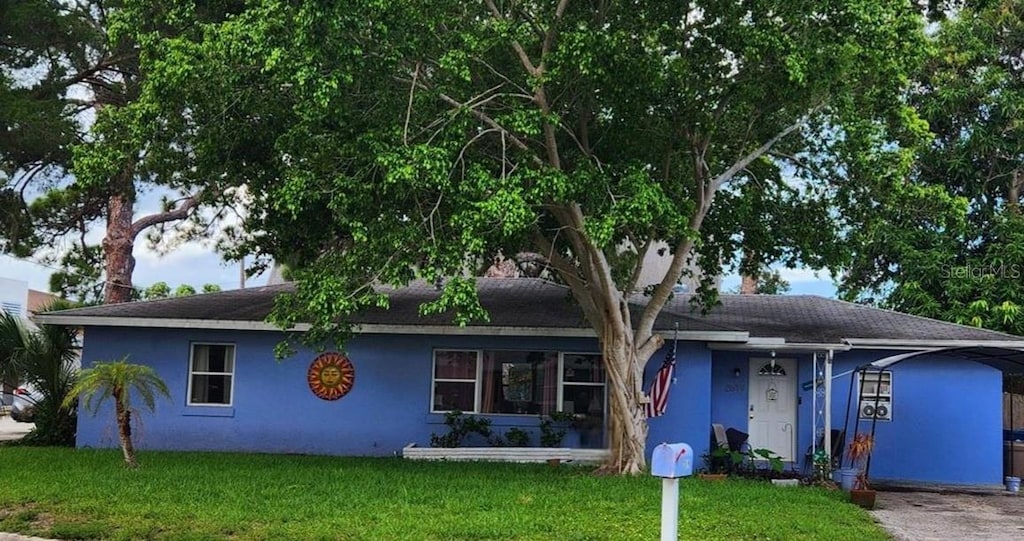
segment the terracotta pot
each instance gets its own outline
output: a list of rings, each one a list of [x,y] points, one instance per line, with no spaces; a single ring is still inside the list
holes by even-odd
[[[723,473],[701,473],[697,475],[704,480],[715,481],[721,481],[727,479],[727,474]]]
[[[872,489],[863,490],[863,489],[850,490],[850,502],[866,509],[873,509],[876,498],[876,491]]]

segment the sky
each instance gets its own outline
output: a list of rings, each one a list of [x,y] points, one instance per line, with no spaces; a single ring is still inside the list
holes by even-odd
[[[199,290],[203,284],[215,284],[226,290],[240,288],[240,269],[238,264],[227,265],[221,261],[219,256],[210,249],[197,244],[187,244],[163,256],[137,245],[135,249],[136,265],[132,283],[137,287],[146,287],[160,281],[166,282],[172,290],[179,285],[188,284]],[[1,255],[0,260],[0,277],[27,281],[31,289],[49,291],[48,279],[54,270],[32,262]],[[247,286],[264,286],[267,279],[261,275],[247,280]]]
[[[198,290],[204,284],[215,284],[226,290],[240,288],[240,268],[237,263],[229,265],[222,262],[219,256],[210,248],[198,243],[188,243],[165,255],[160,255],[146,248],[144,241],[136,244],[135,250],[136,264],[133,282],[136,287],[145,287],[161,281],[165,282],[173,289],[182,284],[190,284]],[[783,278],[790,282],[791,288],[789,294],[805,294],[836,297],[836,289],[827,273],[817,273],[809,269],[783,269],[779,270]],[[31,289],[49,291],[48,281],[53,269],[0,254],[0,277],[27,281]],[[731,275],[723,278],[722,291],[738,288],[739,276]],[[261,286],[266,284],[266,275],[247,279],[247,286]]]

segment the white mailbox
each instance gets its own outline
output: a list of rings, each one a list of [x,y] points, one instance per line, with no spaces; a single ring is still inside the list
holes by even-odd
[[[693,475],[693,452],[691,446],[685,443],[662,443],[653,449],[651,474],[654,476],[671,479]]]

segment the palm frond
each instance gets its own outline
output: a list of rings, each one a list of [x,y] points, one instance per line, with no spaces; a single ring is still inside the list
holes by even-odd
[[[91,368],[85,369],[69,396],[69,400],[73,401],[75,397],[82,396],[84,400],[84,408],[94,411],[108,398],[120,401],[125,408],[129,408],[131,391],[135,391],[150,411],[155,410],[155,396],[157,392],[170,399],[169,389],[150,366],[128,363],[126,357],[118,361],[96,362]]]

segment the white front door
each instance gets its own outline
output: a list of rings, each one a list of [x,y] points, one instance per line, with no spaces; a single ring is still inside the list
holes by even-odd
[[[749,381],[748,429],[749,437],[748,441],[752,449],[769,449],[786,461],[794,461],[796,454],[796,439],[797,413],[796,406],[797,362],[793,359],[752,358],[750,362]]]

